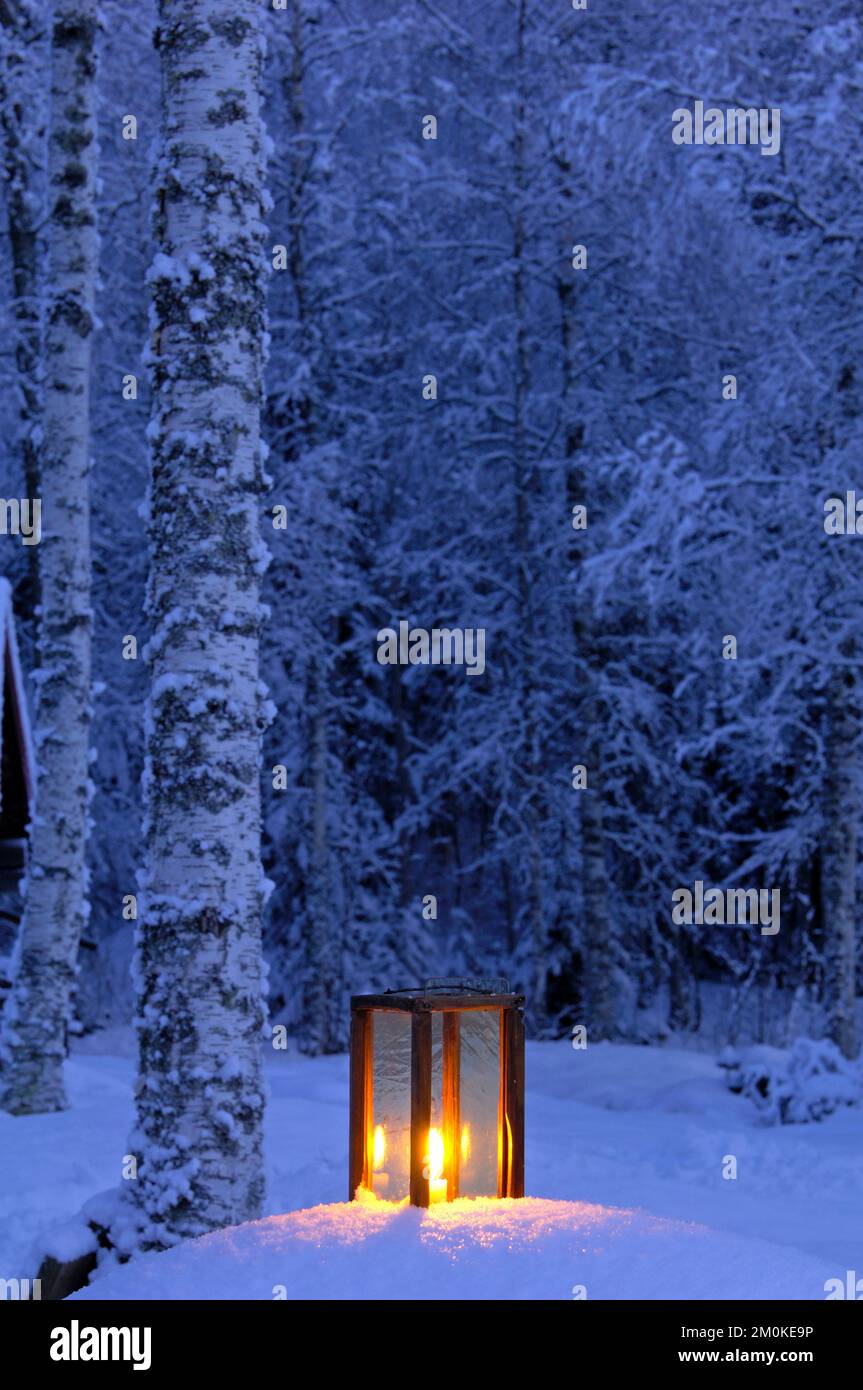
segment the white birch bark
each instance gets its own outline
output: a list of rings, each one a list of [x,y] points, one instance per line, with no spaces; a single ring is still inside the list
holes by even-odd
[[[153,303],[150,533],[152,560],[147,600],[152,633],[144,779],[146,855],[136,941],[135,977],[139,1003],[138,1126],[131,1145],[140,1162],[131,1193],[136,1202],[141,1246],[160,1246],[260,1215],[264,1186],[261,1145],[264,1100],[261,1069],[262,1001],[259,749],[266,708],[258,678],[260,576],[268,558],[257,519],[263,476],[260,424],[264,319],[260,5],[252,0],[162,0],[157,40],[162,62],[164,112],[156,221],[157,253],[150,275]]]
[[[38,806],[32,825],[26,908],[16,955],[12,993],[4,1009],[0,1056],[0,1100],[13,1114],[34,1113],[65,1108],[63,1064],[80,934],[86,912],[85,851],[87,826],[91,624],[89,521],[89,388],[94,292],[98,250],[95,210],[96,143],[95,94],[97,20],[94,0],[59,0],[53,16],[49,157],[49,291],[45,343],[45,432],[42,489],[40,672],[37,716]]]

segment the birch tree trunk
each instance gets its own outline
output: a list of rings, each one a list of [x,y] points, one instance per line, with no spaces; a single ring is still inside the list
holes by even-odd
[[[26,908],[14,965],[13,989],[3,1013],[0,1085],[3,1107],[17,1115],[65,1108],[63,1065],[81,929],[87,911],[85,866],[90,710],[89,386],[94,293],[98,248],[95,213],[95,96],[97,20],[94,0],[63,0],[54,7],[48,166],[51,203],[49,226],[49,291],[45,346],[45,433],[42,490],[40,673],[37,716],[38,808],[32,824]]]
[[[266,713],[257,667],[262,613],[258,590],[268,554],[259,533],[258,499],[264,488],[260,428],[264,320],[260,6],[253,0],[162,0],[156,42],[161,54],[164,110],[156,222],[157,252],[150,274],[153,304],[150,536],[153,555],[146,602],[152,630],[144,780],[146,856],[136,938],[135,976],[139,1002],[138,1126],[131,1145],[140,1162],[131,1193],[137,1205],[140,1245],[154,1248],[260,1215],[263,1195],[262,977],[259,754]]]
[[[825,793],[823,842],[821,858],[822,874],[822,904],[825,964],[825,995],[829,1035],[846,1057],[855,1058],[859,1046],[856,1019],[856,877],[858,800],[856,787],[857,771],[856,748],[858,733],[854,707],[855,687],[853,675],[848,671],[840,669],[832,674],[827,691],[827,773]]]

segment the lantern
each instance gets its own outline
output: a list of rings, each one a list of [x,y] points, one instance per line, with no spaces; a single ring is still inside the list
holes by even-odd
[[[351,1001],[349,1198],[362,1187],[387,1200],[410,1199],[411,1204],[424,1207],[459,1197],[522,1197],[524,1193],[524,996],[511,994],[506,980],[476,982],[428,981],[423,988],[388,991],[383,994],[354,996]]]

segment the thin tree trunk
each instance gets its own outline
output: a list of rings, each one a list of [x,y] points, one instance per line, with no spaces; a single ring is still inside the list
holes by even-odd
[[[135,970],[139,1004],[138,1128],[131,1143],[140,1165],[130,1192],[137,1203],[142,1247],[161,1246],[260,1215],[263,1196],[262,973],[259,757],[265,714],[258,669],[261,610],[258,589],[267,551],[259,534],[258,498],[264,489],[260,436],[262,353],[264,326],[260,6],[253,0],[162,0],[157,43],[161,54],[164,110],[156,231],[158,251],[150,273],[154,320],[152,466],[149,528],[153,555],[148,590],[151,674],[144,781],[146,865],[139,909]]]
[[[330,777],[329,752],[332,735],[331,693],[328,687],[329,672],[323,659],[307,662],[306,691],[302,730],[306,745],[310,800],[308,832],[310,838],[305,887],[307,926],[305,943],[308,978],[302,1010],[302,1050],[314,1055],[342,1050],[342,1032],[337,1014],[341,988],[334,882],[335,856],[330,827]],[[306,50],[308,18],[303,0],[295,0],[292,11],[290,66],[282,81],[282,90],[290,118],[290,138],[286,158],[287,169],[288,271],[295,309],[297,355],[310,369],[310,382],[300,401],[291,403],[285,462],[294,470],[311,471],[316,465],[314,453],[318,438],[319,351],[307,256],[308,220],[314,199],[311,183],[315,139],[308,134],[306,115]],[[322,595],[311,593],[306,598],[308,620],[316,632],[337,644],[338,632]],[[309,546],[316,564],[322,563],[314,538]]]
[[[308,893],[310,938],[308,944],[310,975],[308,999],[309,1031],[306,1048],[314,1054],[329,1053],[341,1050],[336,1012],[339,996],[338,954],[333,941],[333,909],[327,787],[328,755],[328,722],[325,708],[326,692],[319,687],[321,683],[313,679],[311,692],[317,711],[312,722],[312,847]]]
[[[850,671],[839,669],[831,675],[827,696],[827,769],[824,810],[824,830],[822,850],[822,901],[825,965],[825,993],[829,1035],[847,1059],[856,1057],[859,1045],[856,1018],[856,877],[858,800],[856,786],[858,771],[856,753],[858,731],[854,705],[855,683]]]
[[[388,806],[387,811],[393,820],[406,811],[414,796],[408,772],[408,751],[403,679],[401,666],[392,667],[392,677],[388,684],[395,756],[395,808]],[[413,887],[412,874],[411,843],[406,835],[399,838],[399,904],[404,910],[410,901]]]
[[[592,1041],[616,1036],[614,972],[614,929],[609,910],[611,886],[606,862],[602,804],[603,788],[599,730],[600,712],[591,674],[583,682],[581,709],[583,739],[574,762],[583,762],[587,772],[587,787],[573,793],[579,797],[581,849],[583,918],[580,936],[586,1011],[584,1021]],[[575,410],[577,336],[575,287],[569,271],[558,280],[562,362],[563,442],[568,502],[586,504],[585,474],[576,464],[584,432]],[[580,593],[576,601],[576,616],[573,623],[573,644],[576,654],[590,652],[591,639],[587,601]],[[556,158],[565,202],[571,202],[572,171],[568,159],[562,153]],[[573,564],[576,570],[581,559],[578,547],[584,540],[573,544]]]
[[[49,164],[52,203],[48,230],[50,291],[46,333],[45,427],[42,536],[40,551],[42,599],[39,696],[37,713],[38,807],[32,826],[26,909],[17,954],[12,994],[4,1010],[2,1040],[2,1103],[12,1113],[35,1113],[65,1108],[63,1065],[80,935],[86,911],[85,849],[87,829],[91,620],[88,474],[90,466],[89,391],[94,292],[98,250],[95,213],[96,146],[95,141],[96,12],[94,0],[62,0],[55,9],[53,24]]]
[[[588,772],[588,787],[580,792],[582,812],[581,823],[583,886],[585,917],[583,935],[585,988],[587,1004],[586,1020],[589,1038],[593,1041],[615,1037],[616,1031],[614,977],[613,927],[609,909],[609,877],[605,859],[601,793],[601,774],[594,757]]]
[[[534,677],[534,622],[532,590],[531,536],[529,502],[535,474],[529,458],[526,417],[530,378],[525,279],[525,213],[528,196],[528,175],[525,146],[526,100],[524,85],[526,62],[527,0],[518,0],[516,24],[516,64],[518,87],[514,112],[513,165],[515,196],[513,231],[513,310],[515,323],[514,420],[513,444],[515,508],[515,538],[518,561],[518,593],[519,623],[523,640],[518,674],[520,715],[524,753],[523,773],[526,784],[524,819],[526,850],[528,923],[532,980],[528,1003],[529,1017],[540,1030],[547,1018],[547,929],[541,839],[541,754],[536,727]]]
[[[676,928],[672,937],[672,947],[673,953],[669,975],[669,1026],[676,1032],[689,1032],[695,1028],[696,1008],[696,982],[692,959],[692,948],[690,939],[682,926]]]

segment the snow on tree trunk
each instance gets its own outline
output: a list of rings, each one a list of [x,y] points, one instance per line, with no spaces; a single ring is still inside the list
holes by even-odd
[[[14,1114],[35,1113],[65,1108],[63,1064],[81,928],[87,912],[85,854],[87,824],[91,637],[89,514],[89,388],[94,293],[98,248],[95,213],[96,144],[95,140],[96,12],[93,0],[58,3],[53,18],[49,159],[51,202],[48,228],[49,280],[45,346],[45,440],[43,454],[41,568],[42,605],[37,719],[38,805],[32,825],[26,908],[15,959],[13,991],[3,1013],[1,1104]]]
[[[855,1057],[858,1049],[855,988],[856,875],[858,798],[856,788],[857,762],[853,752],[858,737],[853,703],[855,695],[853,676],[841,669],[831,675],[828,688],[827,711],[827,766],[822,853],[822,906],[824,930],[825,990],[829,1035],[848,1059]]]
[[[260,425],[264,320],[260,6],[250,0],[163,0],[158,33],[165,103],[156,221],[157,253],[149,275],[153,296],[151,364],[154,393],[149,531],[153,553],[147,600],[152,634],[148,649],[151,671],[144,778],[146,856],[136,938],[135,980],[139,1003],[138,1125],[131,1144],[140,1161],[133,1189],[143,1246],[159,1246],[260,1215],[263,1194],[261,1041],[263,1024],[261,930],[264,884],[260,864],[259,739],[268,713],[257,670],[262,612],[258,590],[268,554],[259,533],[258,499],[265,485]]]

